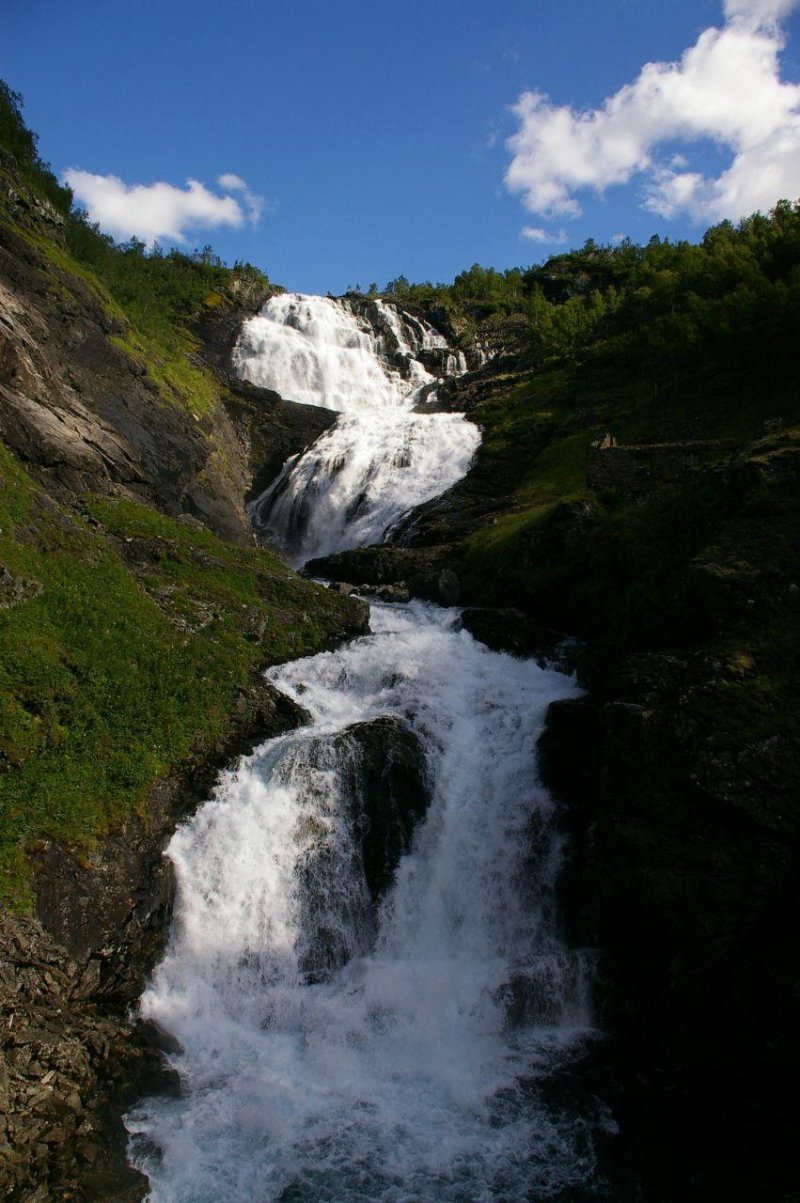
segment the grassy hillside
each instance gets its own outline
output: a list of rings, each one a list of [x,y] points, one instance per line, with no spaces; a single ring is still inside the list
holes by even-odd
[[[452,391],[451,401],[481,425],[484,437],[471,482],[456,488],[451,510],[435,507],[431,523],[418,523],[416,541],[450,543],[455,531],[459,571],[468,600],[522,606],[550,625],[641,647],[704,638],[716,624],[699,598],[692,563],[704,549],[741,547],[752,573],[768,572],[775,556],[787,583],[800,571],[791,531],[797,516],[796,453],[800,412],[800,379],[796,351],[800,334],[800,205],[781,201],[771,213],[713,227],[698,244],[652,240],[646,245],[599,246],[593,242],[534,267],[499,272],[476,265],[445,286],[392,281],[388,291],[442,325],[501,348],[500,360]],[[702,468],[667,487],[633,495],[623,481],[600,488],[587,477],[591,443],[610,432],[619,444],[657,444],[717,440],[724,443],[716,457],[705,453]],[[452,517],[477,498],[477,516],[466,533]],[[762,541],[751,536],[758,523],[772,533]]]
[[[355,616],[353,603],[301,580],[263,550],[230,546],[198,526],[194,528],[132,503],[87,498],[83,514],[70,513],[52,502],[0,448],[0,900],[24,906],[30,884],[24,848],[45,835],[79,845],[90,843],[139,804],[154,781],[191,751],[214,743],[226,733],[238,689],[259,666],[311,653],[341,637]]]
[[[299,579],[274,557],[255,547],[230,546],[197,521],[174,519],[131,499],[68,491],[75,505],[63,505],[49,491],[47,458],[37,464],[37,484],[25,464],[0,443],[0,902],[22,909],[32,902],[27,852],[45,837],[84,849],[141,806],[154,781],[189,756],[213,747],[229,731],[240,689],[263,666],[319,650],[358,629],[364,614],[352,601]],[[18,307],[3,327],[0,385],[60,423],[59,395],[52,389],[51,410],[25,341],[25,287],[43,288],[49,294],[41,313],[59,314],[74,340],[107,337],[139,365],[133,373],[124,362],[97,354],[97,363],[120,363],[128,380],[146,372],[157,394],[153,406],[180,406],[199,418],[215,407],[225,388],[196,357],[192,324],[199,311],[244,300],[253,308],[272,289],[263,273],[243,264],[229,270],[207,250],[193,255],[147,253],[139,243],[116,246],[71,209],[70,191],[59,184],[38,157],[35,136],[24,127],[18,98],[0,86],[0,234],[9,233],[9,246],[30,247],[36,270],[15,271],[15,256],[7,256],[10,303]],[[119,389],[117,411],[131,421],[123,382],[103,378],[98,392],[104,396]],[[163,453],[175,457],[176,441],[184,428],[197,440],[205,436],[190,421],[171,429],[173,442]],[[89,325],[98,303],[108,319],[104,331]],[[87,391],[78,390],[80,403],[92,406]],[[214,444],[214,455],[224,456],[227,448]]]
[[[199,417],[209,412],[219,400],[220,389],[212,374],[196,359],[197,341],[191,326],[199,312],[243,300],[254,310],[279,288],[271,284],[265,273],[247,262],[228,267],[207,247],[188,253],[149,248],[135,238],[119,245],[88,220],[86,213],[74,208],[71,189],[61,186],[38,154],[36,135],[26,128],[22,114],[22,98],[0,80],[0,149],[6,152],[0,159],[0,211],[19,234],[54,265],[87,284],[119,331],[113,337],[131,360],[147,371],[165,401],[180,405]],[[45,222],[30,221],[31,211],[39,200]]]

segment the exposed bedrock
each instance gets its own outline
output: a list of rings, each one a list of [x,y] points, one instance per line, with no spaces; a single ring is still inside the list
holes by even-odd
[[[798,1171],[794,1125],[800,1074],[800,1045],[797,1038],[800,967],[796,936],[800,905],[800,767],[796,739],[752,725],[731,696],[741,666],[709,657],[655,653],[626,657],[592,697],[552,704],[539,749],[542,778],[565,805],[564,820],[572,839],[561,886],[563,914],[574,942],[604,949],[596,995],[600,1022],[609,1034],[607,1083],[621,1127],[619,1158],[636,1162],[644,1184],[662,1189],[670,1174],[665,1164],[677,1155],[717,1173],[735,1143],[737,1174],[748,1174],[767,1157],[774,1164],[761,1183],[764,1199],[781,1197],[775,1184]]]
[[[156,506],[171,515],[190,513],[224,538],[249,543],[253,537],[243,502],[267,487],[287,457],[300,451],[336,419],[330,412],[287,402],[270,392],[237,381],[224,363],[244,317],[261,298],[244,297],[200,318],[197,334],[205,340],[195,359],[201,371],[205,361],[216,373],[208,382],[222,401],[207,412],[194,413],[182,402],[168,400],[143,361],[125,346],[126,329],[121,320],[111,317],[92,288],[79,277],[58,267],[9,225],[0,225],[0,438],[56,500],[72,505],[86,493],[127,497]]]
[[[393,880],[401,856],[409,850],[416,826],[426,812],[430,802],[424,754],[419,739],[406,724],[393,716],[382,716],[373,720],[352,726],[337,739],[343,750],[354,824],[363,862],[364,874],[371,898],[378,902]]]
[[[353,956],[368,953],[375,935],[377,905],[392,882],[401,857],[410,849],[416,827],[431,803],[424,754],[418,737],[397,717],[383,716],[351,726],[333,738],[333,761],[337,767],[338,786],[345,831],[320,829],[317,838],[300,866],[303,945],[300,951],[301,965],[308,981],[327,980]]]
[[[418,597],[445,605],[458,604],[460,593],[460,584],[457,576],[450,566],[452,559],[451,548],[415,549],[372,546],[337,553],[308,561],[303,570],[304,575],[371,587],[395,586]]]
[[[141,812],[89,850],[41,840],[32,853],[36,872],[36,920],[0,913],[0,1005],[7,1020],[0,1027],[0,1154],[0,1192],[4,1197],[45,1202],[53,1197],[112,1203],[136,1203],[146,1194],[147,1180],[127,1166],[125,1134],[119,1116],[125,1107],[146,1091],[170,1088],[161,1068],[158,1033],[139,1030],[126,1017],[165,946],[174,893],[172,864],[162,855],[176,824],[208,796],[220,768],[258,741],[304,722],[304,711],[258,676],[238,694],[235,719],[226,742],[198,750],[192,760],[154,786]]]

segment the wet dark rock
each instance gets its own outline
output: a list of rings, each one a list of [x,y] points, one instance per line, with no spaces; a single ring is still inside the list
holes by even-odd
[[[394,585],[388,584],[381,585],[363,585],[352,587],[358,589],[358,592],[367,597],[373,597],[380,601],[391,603],[407,603],[412,597],[410,589],[401,584]]]
[[[430,803],[424,754],[419,740],[405,723],[395,717],[385,716],[351,726],[330,741],[322,737],[311,752],[312,759],[334,771],[338,779],[336,815],[330,825],[315,818],[309,818],[298,836],[309,842],[297,865],[299,904],[301,908],[299,963],[307,983],[327,982],[350,958],[368,953],[374,942],[378,903],[392,882],[401,857],[410,849],[416,827]]]
[[[452,606],[457,604],[460,596],[461,588],[458,576],[450,567],[415,574],[409,578],[408,586],[411,593],[423,599],[435,602],[443,606]]]
[[[348,728],[337,740],[345,752],[345,762],[353,815],[363,860],[364,873],[370,894],[376,902],[392,882],[400,857],[410,849],[415,828],[426,812],[430,802],[424,754],[419,740],[407,725],[395,717],[384,716]]]
[[[608,1039],[609,1074],[624,1087],[616,1107],[629,1155],[635,1159],[655,1136],[642,1130],[640,1110],[669,1091],[670,1101],[664,1116],[673,1140],[683,1141],[693,1128],[704,1131],[707,1148],[696,1153],[698,1161],[725,1147],[734,1132],[743,1158],[765,1155],[784,1165],[792,1147],[790,1102],[800,1085],[800,1051],[796,1036],[800,958],[794,936],[799,904],[796,840],[800,825],[800,763],[796,741],[779,731],[763,731],[752,710],[742,709],[748,666],[707,655],[656,653],[624,656],[594,680],[595,696],[553,703],[539,747],[541,777],[564,805],[564,822],[572,837],[559,888],[565,923],[572,942],[604,949],[597,981],[597,1005]],[[670,1157],[663,1146],[653,1156]]]
[[[232,370],[231,356],[245,318],[254,314],[263,302],[259,295],[259,305],[252,308],[241,303],[207,310],[196,319],[195,328],[201,341],[200,356],[211,368],[224,387],[224,406],[236,432],[243,436],[248,459],[249,478],[245,484],[243,495],[247,502],[258,498],[278,477],[286,460],[302,451],[335,423],[337,414],[319,406],[300,404],[271,390],[257,387],[236,377]]]
[[[467,607],[461,613],[459,625],[492,650],[509,652],[519,656],[535,656],[543,660],[556,655],[556,650],[565,640],[564,634],[536,624],[522,611],[512,607]]]
[[[395,585],[405,588],[410,586],[411,579],[435,581],[438,574],[449,571],[450,548],[422,549],[410,549],[376,545],[342,552],[311,560],[304,566],[303,575],[315,578],[320,577],[359,586],[364,585],[374,586]]]

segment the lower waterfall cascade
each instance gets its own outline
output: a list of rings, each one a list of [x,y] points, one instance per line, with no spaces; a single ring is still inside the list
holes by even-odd
[[[562,672],[486,648],[459,626],[459,611],[415,601],[404,605],[373,604],[370,633],[340,649],[267,670],[267,678],[309,713],[309,724],[265,743],[222,775],[212,798],[176,831],[168,850],[176,871],[177,897],[167,951],[141,1001],[141,1013],[175,1038],[169,1061],[180,1077],[180,1094],[144,1099],[127,1117],[132,1162],[150,1177],[150,1203],[484,1203],[575,1199],[595,1182],[594,1135],[611,1124],[601,1104],[568,1105],[550,1100],[545,1084],[574,1058],[593,1031],[588,1003],[589,963],[560,938],[554,887],[564,851],[553,802],[536,777],[536,743],[550,702],[579,694],[574,680]],[[365,870],[353,767],[362,753],[348,734],[376,722],[397,724],[415,742],[426,787],[426,805],[382,895],[374,897]],[[408,416],[407,397],[376,349],[356,338],[350,352],[368,351],[379,363],[362,367],[380,393],[352,394],[350,415],[375,403]],[[304,385],[320,376],[320,356],[296,345],[294,324],[272,322],[289,333],[283,351],[283,395],[305,400]],[[307,328],[322,298],[280,299],[293,322]],[[412,455],[413,467],[384,464],[388,477],[430,472],[430,463]],[[307,532],[326,494],[311,487]],[[343,370],[340,363],[330,374],[339,407]],[[308,554],[309,542],[294,535],[297,557]],[[418,488],[439,488],[434,472]],[[417,415],[420,425],[448,415]],[[325,311],[322,325],[340,318]]]

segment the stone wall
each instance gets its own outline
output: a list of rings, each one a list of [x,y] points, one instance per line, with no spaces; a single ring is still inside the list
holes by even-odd
[[[645,495],[657,489],[673,485],[702,470],[727,465],[741,448],[732,440],[724,440],[634,445],[619,445],[608,435],[590,447],[587,465],[587,485],[597,492],[613,489],[635,496]]]

